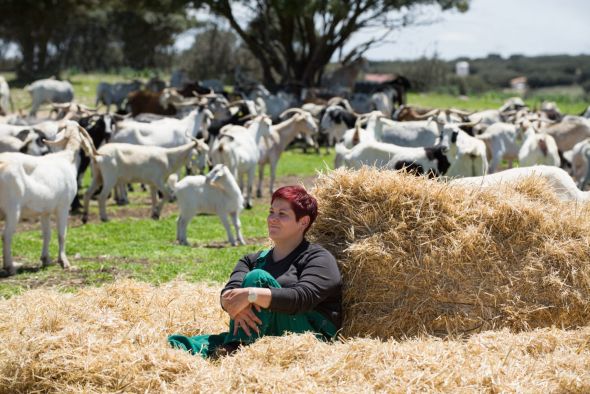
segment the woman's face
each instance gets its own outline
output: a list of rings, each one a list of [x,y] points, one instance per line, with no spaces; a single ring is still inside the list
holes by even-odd
[[[303,232],[308,224],[307,216],[302,217],[297,222],[295,214],[289,202],[285,200],[276,198],[271,205],[267,219],[267,221],[269,236],[273,241],[277,242],[282,240],[286,240],[303,237]]]

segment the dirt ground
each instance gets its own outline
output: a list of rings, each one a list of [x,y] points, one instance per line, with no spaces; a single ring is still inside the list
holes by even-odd
[[[77,288],[103,281],[108,282],[118,279],[133,277],[133,272],[120,268],[120,263],[149,264],[148,259],[132,259],[120,256],[95,256],[88,258],[75,255],[69,257],[71,264],[75,265],[86,260],[98,261],[106,264],[99,269],[90,271],[86,270],[52,271],[38,276],[34,273],[41,272],[41,265],[39,261],[24,261],[18,272],[33,274],[25,277],[18,275],[14,277],[2,277],[2,284],[9,285],[17,285],[27,289],[43,287],[48,288]],[[130,218],[151,218],[151,200],[148,193],[133,192],[129,194],[132,206],[115,207],[115,203],[111,198],[107,202],[107,212],[111,220]],[[275,189],[281,186],[303,183],[305,187],[311,188],[316,178],[315,176],[305,177],[287,176],[276,180]],[[17,232],[30,231],[41,231],[39,219],[22,220],[17,227]],[[89,212],[89,223],[99,223],[98,206],[96,200],[91,200]],[[254,205],[268,204],[269,198],[268,192],[269,182],[267,178],[263,182],[263,197],[254,199]],[[165,203],[161,218],[166,218],[178,212],[176,203]],[[68,227],[73,228],[83,225],[80,213],[75,213],[70,215]],[[226,247],[227,243],[220,241],[197,245],[193,247],[216,248]],[[246,238],[247,243],[264,243],[267,238]],[[56,238],[55,221],[52,217],[52,237]],[[0,228],[4,229],[4,222],[0,219]],[[19,256],[14,255],[15,262],[19,263]],[[139,190],[138,184],[134,190]]]
[[[128,194],[133,206],[124,206],[113,209],[115,203],[111,198],[107,202],[107,213],[110,219],[137,218],[149,218],[151,215],[151,200],[148,192],[143,193],[133,192]],[[302,184],[308,189],[312,187],[316,178],[315,176],[302,177],[294,176],[286,176],[275,180],[275,190],[279,187],[294,184]],[[32,219],[28,220],[22,220],[17,227],[17,232],[36,230],[40,230],[40,223],[38,219]],[[265,204],[269,203],[269,179],[263,180],[263,197],[259,198],[254,198],[254,205]],[[96,200],[91,200],[90,204],[88,222],[94,223],[99,221],[98,208],[98,204]],[[160,217],[165,218],[177,213],[177,205],[174,203],[165,203]],[[82,226],[81,213],[72,213],[70,216],[68,226],[73,227]],[[52,217],[52,232],[55,227],[55,222]],[[4,222],[0,219],[0,226],[4,228]],[[134,190],[139,190],[138,185],[136,185]]]

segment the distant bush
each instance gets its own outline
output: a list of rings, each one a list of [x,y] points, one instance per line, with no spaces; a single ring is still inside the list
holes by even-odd
[[[540,88],[558,86],[577,85],[586,86],[590,78],[590,55],[571,56],[567,55],[527,57],[520,55],[513,55],[506,59],[496,54],[491,54],[485,58],[473,59],[460,58],[450,61],[443,61],[435,57],[431,59],[425,58],[413,61],[371,62],[371,72],[396,73],[407,77],[413,82],[413,90],[418,92],[433,91],[455,94],[470,94],[506,88],[510,87],[510,80],[516,77],[525,76],[531,88]],[[454,74],[454,65],[461,60],[469,61],[470,68],[470,76],[461,79]]]

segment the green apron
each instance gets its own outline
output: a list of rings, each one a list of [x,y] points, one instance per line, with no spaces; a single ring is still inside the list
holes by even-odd
[[[262,322],[259,326],[259,334],[251,330],[252,335],[248,336],[241,327],[237,330],[237,335],[233,335],[234,327],[234,320],[230,320],[229,332],[218,334],[212,334],[189,337],[176,334],[168,337],[168,341],[172,347],[183,349],[193,354],[199,354],[204,358],[211,357],[219,346],[233,342],[237,342],[248,345],[263,336],[281,336],[287,333],[296,333],[313,332],[319,339],[326,340],[335,338],[337,330],[334,324],[317,311],[312,311],[291,315],[283,313],[273,312],[268,309],[263,309],[259,312],[254,309],[254,312]],[[270,250],[264,250],[257,259],[256,268],[247,274],[242,283],[242,287],[281,288],[280,284],[266,271],[262,269],[266,262],[265,258]]]

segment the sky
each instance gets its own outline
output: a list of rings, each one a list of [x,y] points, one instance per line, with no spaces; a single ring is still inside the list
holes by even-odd
[[[423,56],[432,57],[435,52],[442,59],[449,60],[464,56],[471,58],[485,57],[491,53],[499,54],[505,57],[515,54],[530,56],[549,54],[590,54],[590,0],[471,0],[469,9],[465,14],[454,10],[442,12],[439,7],[426,7],[422,9],[429,19],[440,19],[436,23],[424,26],[410,26],[390,35],[390,42],[365,52],[368,60],[402,60],[415,59]],[[367,35],[361,34],[351,40],[350,46],[358,45]]]
[[[424,56],[431,57],[436,53],[439,58],[450,60],[460,57],[480,58],[492,53],[508,57],[514,54],[530,56],[560,54],[590,54],[590,0],[471,0],[469,9],[465,14],[454,10],[442,12],[438,6],[421,7],[420,12],[426,19],[438,21],[430,25],[406,27],[393,33],[385,43],[366,52],[365,56],[370,60],[405,60],[416,59]],[[376,30],[371,32],[359,33],[352,37],[345,50],[352,48],[380,31]],[[183,49],[190,46],[194,39],[194,32],[187,33],[178,38],[176,48]]]

